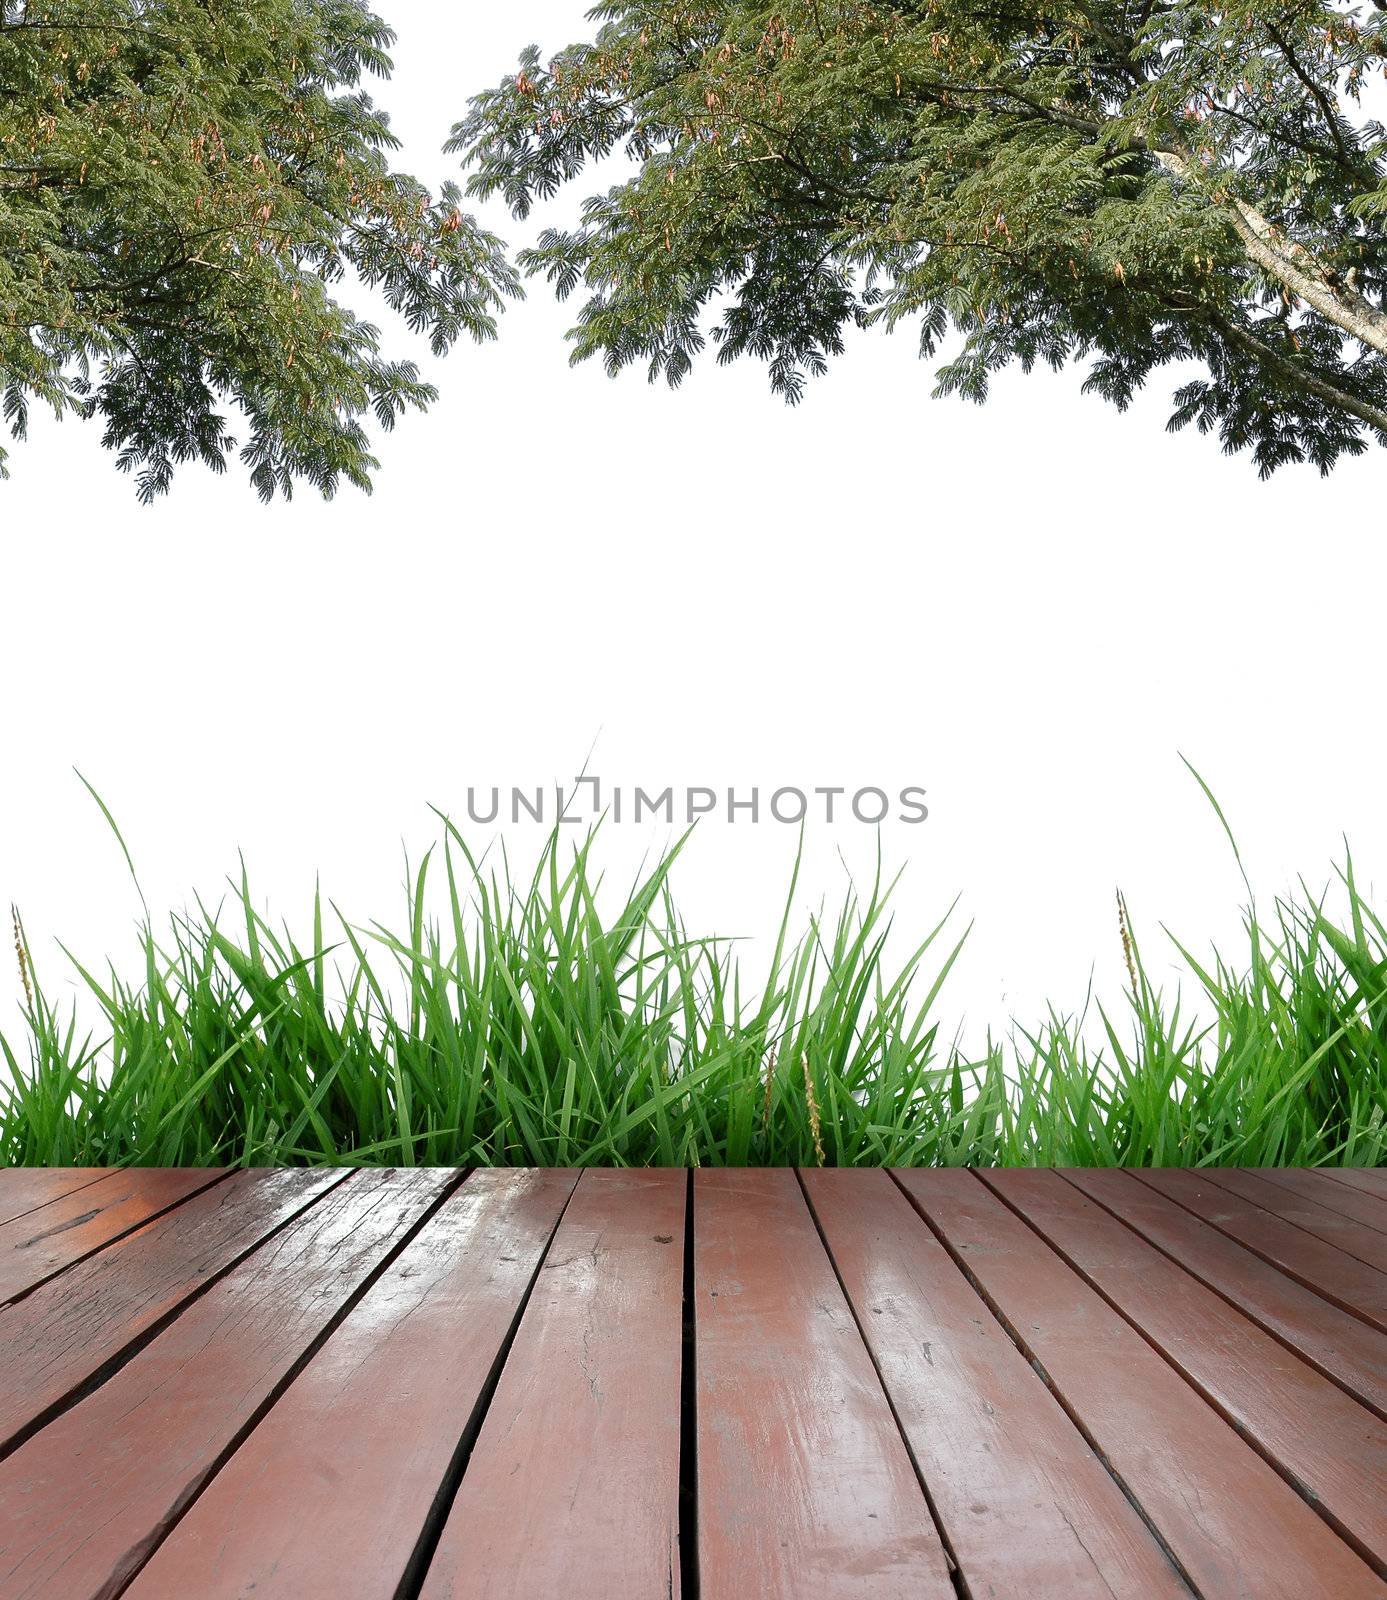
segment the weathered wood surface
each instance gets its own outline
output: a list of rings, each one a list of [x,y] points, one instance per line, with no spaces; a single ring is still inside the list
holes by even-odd
[[[0,1223],[5,1223],[38,1209],[51,1202],[108,1176],[112,1169],[91,1167],[87,1168],[0,1168]]]
[[[1309,1362],[1382,1418],[1387,1419],[1387,1337],[1281,1272],[1268,1271],[1265,1261],[1125,1171],[1069,1171],[1067,1178],[1187,1271],[1245,1313],[1305,1361]]]
[[[683,1171],[584,1172],[547,1255],[423,1585],[422,1600],[521,1600],[573,1590],[625,1600],[668,1600],[681,1592],[678,1542],[682,1315],[686,1180]]]
[[[1370,1225],[1347,1216],[1322,1202],[1318,1197],[1272,1182],[1253,1172],[1218,1170],[1211,1174],[1213,1181],[1221,1187],[1341,1250],[1380,1272],[1387,1271],[1387,1235]]]
[[[1057,1400],[887,1174],[867,1171],[806,1172],[805,1186],[888,1394],[927,1486],[951,1549],[977,1595],[1024,1595],[1040,1600],[1153,1600],[1190,1593],[1167,1556]]]
[[[114,1173],[0,1226],[0,1303],[15,1299],[78,1261],[175,1206],[190,1195],[213,1184],[225,1174],[215,1169],[136,1169]]]
[[[261,1600],[331,1600],[354,1593],[394,1596],[409,1567],[460,1445],[479,1425],[487,1384],[574,1185],[575,1172],[478,1172],[454,1193],[372,1287],[183,1519],[130,1591],[133,1600],[191,1596],[223,1600],[252,1593]]]
[[[1375,1323],[1387,1194],[1374,1172],[1169,1172],[475,1172],[419,1170],[188,1175],[0,1172],[0,1272],[39,1274],[0,1309],[0,1600],[511,1600],[558,1593],[565,1600],[894,1600],[1235,1600],[1387,1600],[1387,1332]]]
[[[1256,1168],[1256,1175],[1305,1199],[1312,1200],[1329,1209],[1351,1218],[1387,1235],[1387,1201],[1357,1190],[1338,1182],[1332,1174],[1317,1170]]]
[[[355,1174],[273,1237],[196,1301],[107,1381],[0,1463],[0,1598],[119,1593],[190,1502],[219,1462],[361,1288],[456,1179],[453,1173],[387,1171]],[[168,1593],[201,1594],[198,1582]]]
[[[1159,1169],[1142,1173],[1143,1180],[1246,1247],[1273,1266],[1378,1329],[1387,1332],[1387,1274],[1196,1172]]]
[[[1387,1200],[1387,1169],[1343,1168],[1345,1169],[1325,1169],[1325,1175],[1340,1183],[1380,1199]]]
[[[1071,1415],[1160,1532],[1174,1559],[1203,1600],[1300,1600],[1317,1592],[1342,1598],[1387,1594],[1387,1587],[1260,1455],[1097,1292],[1089,1288],[990,1188],[970,1172],[906,1172],[901,1179],[923,1214],[1050,1382]]]
[[[244,1257],[320,1195],[344,1179],[339,1170],[307,1172],[248,1172],[237,1174],[43,1284],[19,1303],[0,1311],[0,1455],[12,1449],[22,1435],[86,1383],[91,1382],[218,1276]]]
[[[716,1171],[699,1171],[694,1187],[698,1567],[702,1600],[739,1600],[749,1594],[799,1596],[806,1600],[954,1600],[945,1553],[898,1427],[794,1174],[784,1170]]]
[[[1381,1573],[1387,1566],[1387,1426],[1157,1250],[1132,1239],[1128,1230],[1054,1171],[1009,1171],[986,1174],[986,1182],[1185,1378],[1263,1456],[1276,1464],[1295,1487]]]

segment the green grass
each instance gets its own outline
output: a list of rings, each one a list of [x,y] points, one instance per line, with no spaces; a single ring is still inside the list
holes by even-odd
[[[595,835],[576,848],[551,838],[529,882],[481,867],[446,820],[442,840],[413,877],[400,929],[360,928],[318,900],[302,940],[258,915],[244,876],[226,912],[176,917],[159,937],[146,922],[137,979],[76,968],[103,1021],[91,1037],[46,996],[18,921],[17,948],[28,998],[22,1038],[0,1040],[12,1085],[0,1098],[0,1160],[7,1164],[184,1164],[345,1162],[499,1164],[1381,1164],[1387,1156],[1387,929],[1364,901],[1346,862],[1330,906],[1303,890],[1264,921],[1248,910],[1241,959],[1200,961],[1180,944],[1185,993],[1159,990],[1132,942],[1129,989],[1081,1023],[1055,1009],[1035,1028],[1011,1026],[973,1053],[940,1036],[937,997],[962,944],[945,920],[919,948],[894,959],[888,934],[890,885],[880,881],[791,938],[792,885],[767,981],[748,983],[730,944],[685,930],[671,888],[679,846],[614,905],[599,888]]]

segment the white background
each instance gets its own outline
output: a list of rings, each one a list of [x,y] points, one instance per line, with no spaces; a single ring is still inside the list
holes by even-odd
[[[184,470],[166,502],[141,510],[91,427],[39,425],[0,492],[0,673],[3,677],[0,896],[19,904],[51,992],[70,984],[57,937],[88,961],[132,968],[138,902],[115,843],[71,768],[80,767],[117,813],[156,915],[217,891],[243,849],[259,899],[306,937],[314,876],[355,921],[400,921],[402,860],[435,837],[428,801],[461,817],[467,787],[568,781],[587,755],[605,786],[924,785],[930,822],[882,830],[886,861],[909,866],[897,900],[901,954],[958,894],[977,929],[940,1010],[971,1037],[1081,1004],[1090,978],[1112,999],[1122,982],[1112,895],[1122,886],[1156,969],[1171,967],[1161,922],[1195,944],[1236,946],[1243,889],[1221,829],[1177,752],[1200,768],[1229,812],[1260,898],[1268,902],[1303,873],[1320,888],[1347,833],[1365,880],[1384,867],[1382,709],[1383,454],[1344,464],[1327,483],[1305,469],[1259,484],[1250,463],[1193,434],[1164,435],[1171,377],[1124,417],[1078,392],[1082,374],[1003,378],[985,410],[934,399],[909,334],[861,336],[796,412],[770,395],[762,369],[702,367],[679,393],[567,364],[565,309],[536,284],[491,348],[460,348],[436,373],[444,399],[382,442],[377,493],[262,508],[242,479]],[[527,41],[550,51],[586,33],[580,6],[561,2],[449,8],[380,0],[399,33],[396,79],[384,90],[412,168],[438,181],[450,168],[437,151],[470,92],[500,78]],[[794,853],[792,828],[705,821],[675,882],[691,930],[771,940]],[[855,824],[810,832],[804,900],[838,899],[845,869],[870,871],[876,834]],[[603,858],[623,881],[666,828],[610,828]],[[17,974],[0,961],[0,1018],[12,1020]],[[507,839],[522,863],[540,838],[533,826]],[[498,212],[487,219],[515,242],[532,230]]]

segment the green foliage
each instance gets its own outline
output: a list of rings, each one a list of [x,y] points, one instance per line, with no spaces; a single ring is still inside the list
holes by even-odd
[[[245,876],[233,887],[231,920],[206,909],[174,920],[162,940],[147,927],[139,982],[77,970],[105,1019],[102,1037],[85,1037],[38,986],[27,944],[16,926],[28,1006],[25,1044],[0,1041],[13,1083],[0,1100],[0,1162],[53,1164],[388,1163],[497,1164],[1294,1164],[1387,1162],[1387,932],[1345,871],[1346,919],[1334,920],[1313,896],[1279,906],[1271,929],[1249,912],[1246,968],[1183,953],[1211,1021],[1197,1026],[1153,985],[1135,943],[1129,946],[1130,991],[1116,1011],[1097,1010],[1099,1028],[1059,1013],[972,1056],[940,1036],[934,1005],[963,943],[940,926],[899,964],[887,954],[889,886],[879,882],[791,942],[789,901],[764,985],[746,983],[727,942],[687,934],[669,888],[677,847],[607,915],[600,911],[592,837],[568,856],[554,835],[529,882],[482,871],[450,826],[432,860],[442,879],[442,920],[428,914],[430,860],[411,877],[402,929],[357,928],[338,913],[330,947],[319,900],[306,942],[274,929],[256,909]]]
[[[374,466],[365,419],[384,427],[434,396],[413,363],[384,356],[379,331],[333,298],[344,277],[368,287],[441,353],[462,336],[489,337],[500,302],[519,287],[498,243],[459,210],[460,192],[451,184],[437,197],[389,163],[397,141],[362,86],[366,74],[388,74],[390,32],[357,0],[0,0],[0,391],[11,432],[22,438],[32,402],[104,422],[104,439],[146,500],[166,489],[177,463],[197,459],[220,471],[236,445],[262,498],[289,492],[298,478],[331,495],[342,478],[366,489]]]
[[[941,370],[939,389],[982,401],[992,373],[1005,364],[1088,362],[1088,386],[1122,408],[1158,367],[1203,370],[1179,388],[1171,424],[1216,431],[1228,451],[1250,448],[1263,475],[1288,461],[1310,460],[1326,472],[1338,457],[1387,440],[1387,267],[1383,128],[1364,113],[1363,86],[1387,63],[1387,12],[1320,0],[1020,0],[1001,6],[965,0],[880,4],[867,0],[608,1],[594,12],[600,31],[543,64],[533,48],[496,90],[477,96],[450,143],[474,169],[470,192],[502,195],[519,217],[614,150],[634,158],[636,175],[587,199],[578,228],[546,230],[521,259],[565,296],[585,284],[588,294],[573,334],[575,360],[599,354],[613,370],[635,362],[677,384],[711,336],[720,362],[748,354],[767,361],[773,386],[791,402],[841,348],[849,325],[916,323],[923,354],[934,355],[951,326],[964,334],[962,351]]]

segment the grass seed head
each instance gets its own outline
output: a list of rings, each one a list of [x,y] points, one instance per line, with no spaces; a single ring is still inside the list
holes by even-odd
[[[825,1164],[825,1154],[821,1136],[821,1119],[808,1054],[802,1053],[802,1062],[810,1127],[817,1164],[822,1168]]]

